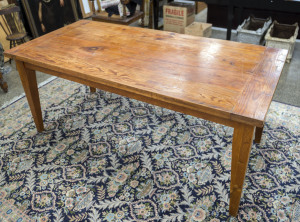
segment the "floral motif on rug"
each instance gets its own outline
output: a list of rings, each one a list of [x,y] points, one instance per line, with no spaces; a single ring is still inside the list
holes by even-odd
[[[238,216],[232,219],[228,213],[231,155],[231,146],[233,129],[207,121],[99,90],[91,95],[87,87],[61,79],[58,79],[40,89],[45,128],[44,133],[37,133],[25,97],[1,110],[0,125],[0,202],[13,204],[14,210],[24,217],[37,221],[172,221],[300,221],[300,197],[299,193],[300,153],[299,130],[300,108],[273,102],[268,115],[261,144],[253,144]],[[0,203],[0,214],[4,214]]]

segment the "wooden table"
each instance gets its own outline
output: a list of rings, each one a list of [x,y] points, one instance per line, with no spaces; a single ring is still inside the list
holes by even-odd
[[[230,212],[233,216],[237,214],[254,133],[256,128],[256,142],[260,141],[265,118],[286,59],[287,51],[240,43],[214,39],[203,38],[160,31],[82,20],[7,51],[5,55],[15,60],[37,129],[40,133],[44,129],[35,72],[37,70],[90,86],[92,90],[97,88],[191,115],[211,121],[223,124],[234,128],[232,148],[232,156],[230,198]]]

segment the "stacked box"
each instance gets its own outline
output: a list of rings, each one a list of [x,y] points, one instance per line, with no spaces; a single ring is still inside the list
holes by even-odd
[[[185,27],[189,25],[193,22],[194,22],[195,16],[195,6],[192,4],[177,2],[173,2],[166,5],[164,5],[164,17],[163,15],[164,23],[164,30],[166,31],[170,31],[180,33],[184,33],[185,29]]]
[[[210,37],[211,35],[212,29],[212,24],[207,23],[193,22],[193,23],[186,27],[185,30],[185,34],[204,37]]]

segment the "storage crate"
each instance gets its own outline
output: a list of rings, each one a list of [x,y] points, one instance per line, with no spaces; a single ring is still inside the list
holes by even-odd
[[[264,36],[266,33],[272,22],[271,18],[265,19],[256,18],[252,16],[251,15],[248,19],[244,20],[244,21],[237,29],[237,41],[240,42],[254,44],[259,45],[263,45],[264,43]]]
[[[193,23],[186,27],[185,30],[185,34],[197,36],[208,37],[212,36],[211,35],[212,29],[211,31],[212,25],[212,24],[207,23],[193,22]]]
[[[270,47],[282,49],[287,49],[288,51],[287,60],[285,60],[289,63],[292,57],[299,28],[298,23],[296,23],[292,25],[285,24],[281,24],[276,21],[274,21],[272,25],[269,29],[265,37],[267,47]]]

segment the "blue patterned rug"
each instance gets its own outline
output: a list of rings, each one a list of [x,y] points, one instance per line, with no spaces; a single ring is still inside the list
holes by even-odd
[[[300,168],[300,108],[273,102],[268,115],[261,144],[253,145],[238,216],[232,219],[228,213],[231,155],[232,128],[227,127],[102,91],[90,95],[87,87],[61,79],[57,79],[40,89],[40,94],[46,131],[37,134],[25,97],[1,110],[0,125],[0,221],[119,221],[208,221],[212,222],[227,221],[300,221]]]

